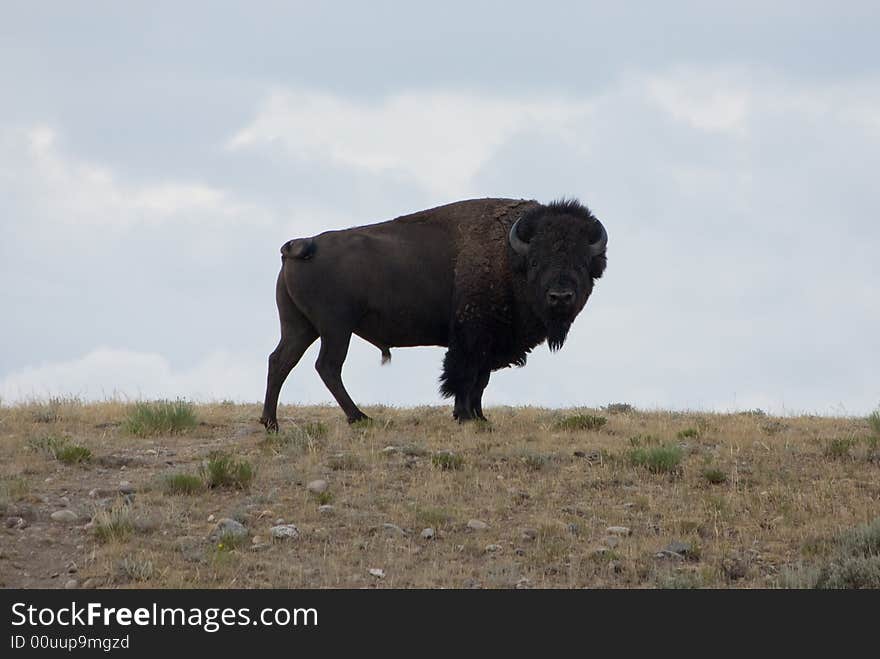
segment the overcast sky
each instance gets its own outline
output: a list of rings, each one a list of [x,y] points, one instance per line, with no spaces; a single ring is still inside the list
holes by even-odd
[[[154,2],[0,2],[0,395],[4,404],[44,396],[262,400],[267,356],[279,339],[274,293],[281,244],[289,238],[381,220],[463,198],[497,196],[551,200],[562,195],[579,197],[603,220],[610,236],[607,271],[559,354],[538,347],[526,367],[494,374],[485,397],[489,405],[595,406],[621,401],[648,408],[863,414],[880,404],[880,190],[880,7],[877,3],[747,2],[585,3],[581,2],[283,3]],[[355,337],[344,372],[347,388],[359,404],[439,404],[440,348],[397,349],[391,366],[379,367],[379,352]],[[314,369],[317,342],[287,380],[282,403],[332,401]]]

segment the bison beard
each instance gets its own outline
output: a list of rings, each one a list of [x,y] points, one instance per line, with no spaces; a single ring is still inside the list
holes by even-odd
[[[550,318],[546,325],[547,329],[547,340],[548,346],[551,352],[556,352],[563,346],[573,320],[560,318]]]

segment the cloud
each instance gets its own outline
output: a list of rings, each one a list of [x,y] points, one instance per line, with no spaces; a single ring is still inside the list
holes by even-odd
[[[253,365],[237,356],[222,352],[214,352],[192,367],[184,369],[174,369],[168,359],[157,353],[108,348],[99,348],[81,357],[71,360],[27,367],[0,379],[0,395],[5,403],[59,395],[75,395],[87,400],[99,400],[110,397],[137,398],[168,398],[183,397],[205,400],[229,398],[248,393],[247,400],[255,399],[254,393],[260,387],[254,386],[256,375]]]
[[[16,309],[15,320],[0,327],[4,399],[61,393],[232,398],[254,402],[263,395],[265,360],[278,331],[272,296],[279,244],[289,237],[370,222],[469,195],[527,196],[545,200],[564,194],[580,195],[607,224],[611,237],[610,267],[560,357],[538,348],[526,369],[497,373],[486,393],[487,404],[599,405],[618,400],[646,407],[831,411],[866,411],[877,405],[876,379],[865,355],[880,327],[880,308],[873,288],[880,209],[876,192],[880,88],[876,79],[833,82],[794,80],[753,68],[691,68],[629,74],[591,96],[505,96],[493,91],[408,90],[369,100],[292,85],[255,96],[256,113],[229,125],[216,151],[205,155],[205,172],[222,159],[222,182],[209,175],[165,177],[160,168],[134,179],[123,164],[69,152],[62,128],[34,123],[24,130],[0,131],[0,187],[13,221],[0,225],[0,250],[14,276],[3,291],[2,307]],[[378,369],[376,352],[355,339],[344,372],[350,394],[361,404],[441,403],[435,387],[443,349],[398,350],[391,368]],[[309,353],[281,395],[284,402],[329,402],[331,397],[315,373]]]
[[[297,157],[307,159],[329,159],[357,168],[415,179],[436,195],[462,196],[472,189],[472,178],[497,148],[518,131],[531,126],[550,132],[564,133],[569,122],[589,115],[590,102],[553,99],[500,98],[491,95],[432,91],[416,91],[393,94],[377,101],[356,100],[316,91],[278,88],[271,91],[253,120],[228,141],[230,150],[279,146]]]
[[[689,73],[672,76],[650,76],[646,82],[648,97],[662,110],[700,130],[712,132],[743,132],[748,114],[750,102],[750,89],[739,81],[731,81],[729,75],[720,74],[710,75]]]
[[[124,230],[140,226],[184,223],[222,225],[245,221],[250,224],[267,222],[270,218],[265,210],[237,199],[227,191],[197,182],[165,181],[136,182],[124,180],[107,165],[65,155],[57,131],[46,124],[35,124],[24,128],[5,129],[0,136],[0,156],[5,170],[0,182],[4,188],[15,189],[17,195],[26,197],[35,218],[40,223],[86,231],[94,228]]]

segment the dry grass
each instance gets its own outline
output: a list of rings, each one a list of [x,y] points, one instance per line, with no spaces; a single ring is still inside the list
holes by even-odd
[[[89,585],[123,587],[669,587],[857,586],[873,583],[875,520],[880,509],[880,471],[875,430],[868,419],[802,417],[777,419],[762,413],[719,415],[636,411],[621,404],[605,410],[490,409],[491,425],[457,425],[446,407],[366,409],[376,422],[351,428],[334,407],[281,407],[282,434],[266,435],[258,425],[259,406],[222,404],[194,406],[199,423],[185,431],[130,434],[125,423],[137,408],[120,401],[89,405],[68,399],[0,408],[0,510],[27,523],[0,528],[0,587],[61,587],[66,566],[76,564],[76,577]],[[249,528],[246,541],[210,542],[211,517],[237,519]],[[91,459],[68,465],[54,457],[58,447],[46,437],[64,438],[63,445],[88,447]],[[279,518],[300,528],[298,539],[272,541],[269,530]],[[223,455],[226,487],[200,487],[210,479],[205,469]],[[50,521],[50,512],[67,507],[78,513],[79,521],[69,525]],[[115,495],[123,479],[136,489],[133,501]],[[329,483],[324,493],[310,493],[305,486],[318,478]],[[673,542],[687,543],[688,553],[663,552]],[[608,527],[627,527],[632,532],[609,539]],[[486,522],[486,530],[472,530],[469,520]],[[385,570],[382,580],[368,574],[371,567]],[[426,526],[435,530],[434,538],[420,537]]]

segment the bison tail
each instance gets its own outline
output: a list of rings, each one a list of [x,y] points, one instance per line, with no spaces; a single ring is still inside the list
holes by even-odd
[[[385,365],[391,362],[391,354],[389,348],[385,347],[386,348],[381,348],[381,365]]]
[[[280,251],[283,259],[291,258],[301,260],[307,260],[312,258],[315,252],[316,247],[315,242],[312,238],[304,238],[300,239],[294,239],[289,241],[282,246]]]

